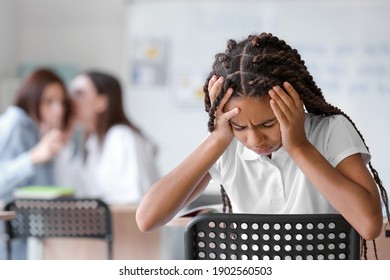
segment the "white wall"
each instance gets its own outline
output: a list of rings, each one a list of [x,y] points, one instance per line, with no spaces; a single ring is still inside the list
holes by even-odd
[[[65,68],[67,78],[77,72],[90,68],[102,68],[122,77],[123,51],[123,9],[124,1],[118,0],[101,0],[97,1],[91,0],[0,0],[0,113],[11,102],[20,77],[26,69],[39,65],[46,65]]]
[[[15,70],[16,48],[16,23],[14,15],[15,15],[15,2],[12,0],[0,0],[0,79],[3,77],[12,76]]]
[[[0,0],[0,33],[1,37],[0,58],[5,58],[12,64],[8,71],[7,75],[16,75],[17,68],[21,63],[63,64],[74,64],[80,69],[95,67],[103,68],[119,74],[122,68],[122,39],[123,1],[117,0],[101,0],[97,1],[91,0],[33,0]],[[2,73],[7,72],[0,67]],[[9,60],[14,57],[13,61]]]
[[[16,6],[14,0],[0,0],[0,113],[2,113],[8,104],[12,101],[14,94],[14,90],[16,83],[11,77],[13,77],[16,70],[16,48],[17,44],[16,40],[17,36],[17,28],[15,16],[16,12]]]
[[[17,19],[19,23],[18,38],[18,56],[17,62],[68,63],[76,65],[81,69],[92,67],[101,67],[117,73],[121,70],[122,40],[122,1],[102,0],[97,1],[91,0],[33,0],[17,0]]]

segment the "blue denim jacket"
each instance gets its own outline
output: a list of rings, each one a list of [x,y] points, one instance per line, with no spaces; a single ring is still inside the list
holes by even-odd
[[[0,200],[9,201],[12,197],[13,190],[18,187],[30,185],[53,185],[53,162],[40,165],[33,165],[28,151],[35,146],[39,141],[40,136],[38,127],[28,115],[25,111],[18,107],[14,106],[10,106],[0,118]]]

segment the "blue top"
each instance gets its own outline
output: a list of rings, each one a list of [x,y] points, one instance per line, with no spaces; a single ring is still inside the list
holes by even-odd
[[[38,127],[25,111],[18,107],[14,106],[10,106],[0,118],[0,200],[9,201],[12,197],[12,193],[15,188],[28,185],[53,185],[53,163],[49,162],[45,164],[33,165],[29,152],[40,140],[40,135]]]

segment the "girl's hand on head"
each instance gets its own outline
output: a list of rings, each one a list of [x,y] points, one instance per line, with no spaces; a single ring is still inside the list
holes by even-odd
[[[222,76],[218,78],[216,75],[213,75],[208,84],[208,89],[210,100],[211,107],[213,105],[222,87],[224,79]]]
[[[284,82],[283,86],[286,89],[287,93],[279,86],[275,86],[268,92],[271,98],[270,105],[280,125],[281,135],[283,147],[289,152],[298,147],[307,143],[307,138],[304,129],[304,124],[305,118],[302,99],[301,101],[299,95],[289,82]]]
[[[225,112],[224,108],[226,104],[229,100],[233,92],[233,88],[229,88],[220,102],[215,111],[215,127],[213,132],[217,133],[226,138],[230,141],[233,139],[233,135],[231,126],[229,120],[239,113],[239,108],[235,108],[229,111]],[[218,78],[214,75],[209,82],[208,88],[211,105],[212,103],[213,105],[218,95],[221,91],[224,80],[222,76]]]

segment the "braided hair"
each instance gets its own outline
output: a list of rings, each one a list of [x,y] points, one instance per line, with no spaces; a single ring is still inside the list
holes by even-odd
[[[239,42],[230,39],[227,44],[227,48],[225,52],[216,54],[212,70],[209,75],[203,87],[205,94],[204,102],[206,111],[209,115],[208,129],[211,133],[214,129],[215,112],[228,88],[233,88],[232,98],[236,98],[244,96],[249,97],[261,97],[267,95],[270,89],[274,86],[278,85],[283,88],[282,83],[287,80],[299,94],[308,113],[325,116],[336,115],[342,115],[348,119],[354,127],[367,148],[369,150],[361,133],[348,115],[338,108],[328,103],[325,99],[321,90],[316,84],[297,50],[288,45],[285,41],[269,33],[263,33],[259,35],[251,35],[247,38]],[[208,88],[209,81],[215,75],[224,77],[224,83],[221,90],[212,105],[211,103]],[[385,206],[387,217],[390,223],[390,217],[387,193],[377,172],[369,161],[369,167],[375,181],[379,188],[382,200]],[[221,184],[221,191],[225,210],[226,207],[225,202],[230,202]],[[366,240],[362,239],[362,243],[364,250],[364,255],[366,258]],[[231,207],[228,212],[232,212]]]

